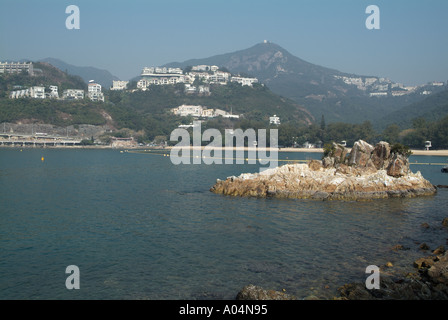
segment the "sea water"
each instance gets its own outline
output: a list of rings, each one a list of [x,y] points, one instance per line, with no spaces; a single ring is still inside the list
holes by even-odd
[[[258,172],[258,165],[175,165],[163,154],[145,154],[96,149],[34,149],[2,148],[0,152],[0,299],[233,299],[245,285],[252,284],[274,290],[283,290],[300,298],[313,295],[326,299],[337,295],[337,288],[348,282],[366,281],[366,266],[392,262],[395,270],[412,271],[412,261],[426,254],[417,248],[424,241],[433,249],[447,240],[448,231],[440,226],[442,219],[448,216],[448,189],[442,189],[434,196],[405,199],[392,199],[358,202],[242,198],[213,194],[209,190],[218,179],[249,172]],[[441,165],[411,165],[412,171],[419,171],[434,184],[448,185],[448,174],[440,173]],[[68,276],[65,272],[68,265],[76,265],[80,272],[80,290],[68,290],[65,283]],[[321,159],[321,153],[279,153],[281,160]],[[411,162],[428,163],[447,162],[443,157],[411,156]],[[404,245],[408,250],[392,251],[395,244]],[[422,228],[421,223],[428,223],[431,228]]]

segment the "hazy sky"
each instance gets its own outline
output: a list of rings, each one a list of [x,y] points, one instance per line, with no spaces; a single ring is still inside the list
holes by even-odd
[[[92,66],[108,70],[125,81],[140,74],[142,68],[195,58],[205,58],[213,55],[232,52],[250,47],[266,39],[281,46],[294,55],[309,62],[346,72],[364,75],[383,76],[407,85],[422,84],[433,80],[448,81],[448,0],[442,0],[368,0],[190,0],[108,0],[0,0],[0,60],[39,59],[53,57],[78,66]],[[380,10],[380,30],[368,30],[364,24],[368,16],[365,12],[368,5],[377,5]],[[80,8],[80,30],[66,29],[66,8],[71,4]]]

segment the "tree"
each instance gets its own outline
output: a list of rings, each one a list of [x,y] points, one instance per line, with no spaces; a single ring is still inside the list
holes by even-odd
[[[400,128],[399,126],[395,124],[392,124],[387,127],[384,130],[382,134],[382,139],[390,144],[393,144],[398,142],[399,140]]]
[[[325,130],[326,128],[325,118],[323,114],[322,114],[320,126],[321,130]]]

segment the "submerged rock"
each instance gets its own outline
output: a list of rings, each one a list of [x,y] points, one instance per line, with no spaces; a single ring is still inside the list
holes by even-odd
[[[338,289],[340,295],[339,299],[352,300],[448,300],[448,256],[445,254],[439,257],[435,256],[425,257],[419,259],[414,262],[414,267],[418,269],[416,272],[408,274],[406,277],[396,278],[388,276],[381,276],[380,289],[367,289],[364,283],[352,283],[344,285]]]
[[[409,169],[409,163],[405,157],[395,153],[390,154],[390,148],[387,142],[380,142],[375,148],[362,140],[355,143],[349,157],[344,147],[335,144],[330,154],[323,161],[313,160],[308,164],[291,164],[253,174],[243,174],[238,177],[230,177],[223,181],[219,180],[210,190],[215,193],[234,196],[255,197],[270,197],[327,200],[360,200],[395,197],[410,197],[435,194],[437,189],[418,172],[413,174]]]
[[[271,290],[266,290],[260,287],[252,285],[247,285],[238,293],[236,299],[239,300],[294,300],[298,299],[294,296],[287,294],[283,292]]]

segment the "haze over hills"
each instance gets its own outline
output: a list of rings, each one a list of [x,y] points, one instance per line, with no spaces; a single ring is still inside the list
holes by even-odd
[[[87,83],[91,80],[95,80],[95,82],[100,84],[105,88],[109,89],[112,85],[113,80],[119,80],[119,78],[113,75],[107,70],[101,69],[94,67],[76,66],[65,62],[59,59],[53,58],[46,58],[39,61],[46,62],[69,74],[79,76]]]
[[[416,118],[422,118],[429,122],[436,121],[442,118],[443,116],[448,115],[448,88],[446,90],[432,94],[421,101],[413,103],[383,117],[379,129],[384,129],[388,125],[393,124],[397,124],[402,130],[412,126],[412,120]]]
[[[383,115],[424,99],[420,91],[407,94],[393,96],[371,97],[370,94],[389,94],[391,90],[404,91],[403,86],[378,76],[366,76],[351,74],[313,64],[296,57],[283,48],[276,44],[265,41],[247,49],[202,59],[194,59],[183,62],[175,62],[164,65],[170,67],[185,67],[195,65],[215,65],[226,68],[233,73],[240,73],[256,77],[270,88],[273,92],[295,101],[307,109],[319,120],[323,114],[328,122],[339,122],[360,123],[366,120],[375,121],[380,120]]]

